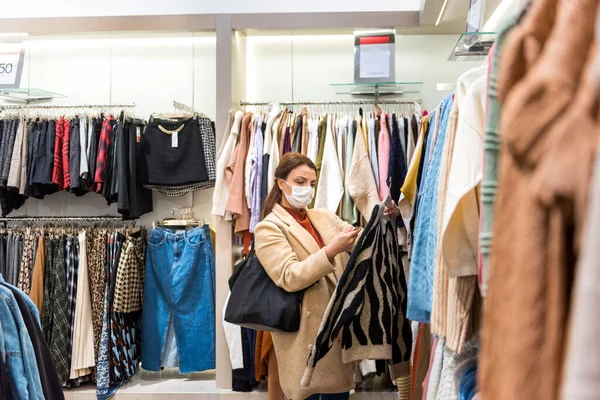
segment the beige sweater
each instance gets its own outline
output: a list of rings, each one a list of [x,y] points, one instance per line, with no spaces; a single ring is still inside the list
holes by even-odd
[[[600,303],[600,269],[597,264],[600,259],[600,207],[600,147],[596,150],[593,177],[591,184],[585,233],[580,259],[577,266],[569,331],[569,337],[565,359],[561,400],[594,400],[598,398],[600,391],[600,360],[597,356],[600,352],[600,343],[597,336],[600,331],[600,321],[597,308]]]

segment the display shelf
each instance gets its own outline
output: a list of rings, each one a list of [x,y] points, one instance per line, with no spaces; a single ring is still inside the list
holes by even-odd
[[[384,87],[397,87],[408,86],[421,85],[424,83],[415,81],[413,82],[407,81],[402,82],[370,82],[348,83],[333,83],[329,86],[338,87],[359,87],[363,88],[368,87],[377,87],[375,86]]]
[[[330,84],[331,87],[340,88],[348,88],[349,92],[339,92],[336,94],[348,94],[356,96],[374,96],[377,101],[379,96],[386,95],[401,95],[407,93],[417,93],[420,91],[416,88],[424,83],[415,81],[413,82],[406,81],[404,82],[377,82],[337,83]]]
[[[496,38],[496,33],[492,32],[463,32],[457,42],[448,59],[448,61],[475,61],[482,60],[486,57]]]
[[[51,100],[57,98],[66,98],[66,95],[37,88],[0,88],[0,99],[12,103],[28,104],[33,102]]]

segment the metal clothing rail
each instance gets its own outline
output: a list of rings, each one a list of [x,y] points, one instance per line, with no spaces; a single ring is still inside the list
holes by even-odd
[[[308,105],[306,106],[315,105],[368,105],[366,104],[380,105],[412,104],[416,103],[421,104],[422,100],[418,100],[410,101],[388,100],[383,100],[379,101],[369,100],[359,101],[361,100],[341,101],[294,101],[280,102],[274,101],[268,102],[262,101],[258,102],[246,101],[240,101],[240,106],[267,106],[275,103],[281,105]]]
[[[131,221],[123,220],[122,217],[114,216],[86,217],[63,217],[41,216],[37,217],[0,217],[0,223],[13,222],[114,222],[133,222]]]
[[[27,105],[0,105],[0,111],[5,109],[10,110],[17,109],[15,110],[24,109],[71,109],[94,108],[133,108],[137,106],[134,102],[129,104],[91,104],[69,105],[37,105],[33,104]]]

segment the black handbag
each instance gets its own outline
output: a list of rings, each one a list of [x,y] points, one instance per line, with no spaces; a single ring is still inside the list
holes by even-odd
[[[254,245],[247,258],[238,264],[229,280],[229,284],[231,292],[224,316],[224,321],[240,326],[261,331],[278,332],[297,332],[300,326],[301,312],[301,306],[304,295],[304,291],[292,293],[286,291],[275,284],[264,269],[254,251]]]

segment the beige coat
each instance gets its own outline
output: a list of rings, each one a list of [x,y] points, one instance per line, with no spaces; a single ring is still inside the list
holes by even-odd
[[[277,285],[290,292],[306,289],[302,306],[302,315],[299,331],[294,333],[272,333],[273,341],[278,361],[281,386],[286,396],[294,400],[303,400],[316,393],[341,393],[354,389],[354,377],[355,364],[343,364],[339,341],[317,365],[310,387],[302,387],[300,382],[323,316],[336,285],[348,261],[348,255],[344,253],[339,255],[330,264],[324,249],[320,249],[312,236],[287,212],[280,205],[276,205],[271,213],[255,228],[255,243],[257,256],[269,275]],[[325,243],[330,243],[334,236],[349,225],[327,209],[307,210],[307,215]]]

